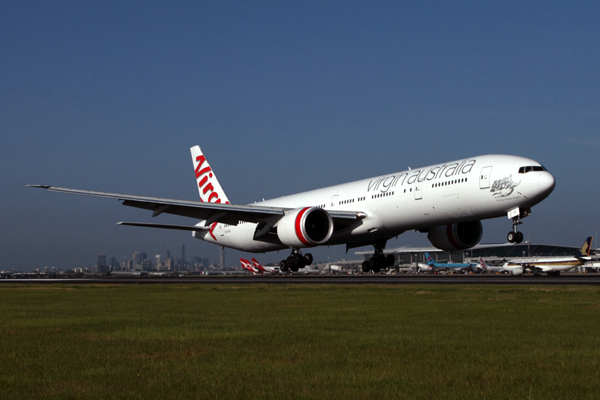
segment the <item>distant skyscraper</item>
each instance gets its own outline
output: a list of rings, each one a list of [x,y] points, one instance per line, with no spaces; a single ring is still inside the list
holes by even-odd
[[[97,273],[101,273],[108,272],[108,268],[106,264],[106,256],[103,254],[101,254],[97,256],[96,270]]]
[[[181,262],[184,263],[185,263],[186,258],[185,257],[185,245],[182,245],[181,252]]]
[[[119,262],[118,261],[115,257],[111,257],[109,261],[108,265],[110,268],[110,270],[117,270],[119,266]]]
[[[102,267],[106,266],[106,256],[103,254],[101,254],[97,256],[97,261],[96,265]]]

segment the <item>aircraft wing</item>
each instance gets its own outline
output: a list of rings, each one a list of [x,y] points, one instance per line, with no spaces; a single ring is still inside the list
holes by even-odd
[[[199,220],[206,220],[204,226],[208,226],[215,222],[236,225],[241,221],[256,223],[262,222],[273,217],[282,217],[291,208],[261,206],[257,205],[239,205],[180,200],[101,192],[57,187],[46,185],[26,185],[30,187],[41,188],[49,191],[115,199],[119,200],[124,205],[153,211],[153,218],[163,213],[193,218]],[[361,212],[351,211],[327,210],[335,221],[343,222],[347,224],[352,220],[356,220],[365,217]],[[134,223],[121,223],[126,225],[143,226],[171,229],[200,230],[204,227],[195,226]]]

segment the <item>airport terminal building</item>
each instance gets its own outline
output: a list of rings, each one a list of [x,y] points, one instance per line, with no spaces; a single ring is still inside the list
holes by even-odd
[[[524,242],[519,244],[480,244],[468,250],[460,251],[446,252],[431,246],[427,247],[412,247],[406,246],[393,249],[386,249],[384,254],[392,254],[396,259],[396,266],[411,266],[420,262],[424,262],[425,258],[424,253],[429,252],[435,260],[441,262],[476,262],[481,258],[487,263],[491,265],[498,265],[509,259],[523,257],[550,256],[573,256],[580,250],[581,246],[564,246],[545,244],[537,244]],[[363,256],[364,260],[369,260],[373,253],[370,249],[369,251],[364,251],[356,252],[357,255]],[[590,256],[593,259],[598,259],[598,249],[592,249]]]

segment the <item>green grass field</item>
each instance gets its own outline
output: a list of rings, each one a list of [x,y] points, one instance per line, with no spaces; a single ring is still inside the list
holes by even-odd
[[[176,398],[221,399],[272,398],[341,399],[406,398],[591,399],[600,397],[600,290],[594,287],[520,286],[450,286],[210,285],[179,286],[175,285],[4,285],[0,285],[0,395],[1,399],[36,398],[54,399],[75,398]]]

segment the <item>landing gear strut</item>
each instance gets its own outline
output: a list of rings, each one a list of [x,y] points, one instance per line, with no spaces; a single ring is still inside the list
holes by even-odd
[[[299,249],[293,249],[291,254],[288,258],[281,261],[280,264],[280,269],[282,272],[286,272],[289,270],[296,272],[301,268],[303,268],[307,265],[311,265],[313,261],[313,256],[309,253],[303,256]]]
[[[379,247],[375,247],[375,250],[373,255],[369,260],[362,263],[362,270],[365,274],[372,270],[373,272],[378,273],[383,268],[394,266],[395,260],[394,256],[390,254],[385,256],[383,252],[383,248]]]
[[[519,218],[520,217],[516,216],[512,218],[512,231],[508,233],[507,238],[508,242],[511,243],[515,243],[517,244],[522,242],[524,237],[522,232],[518,231],[517,226],[523,223],[519,220]]]

